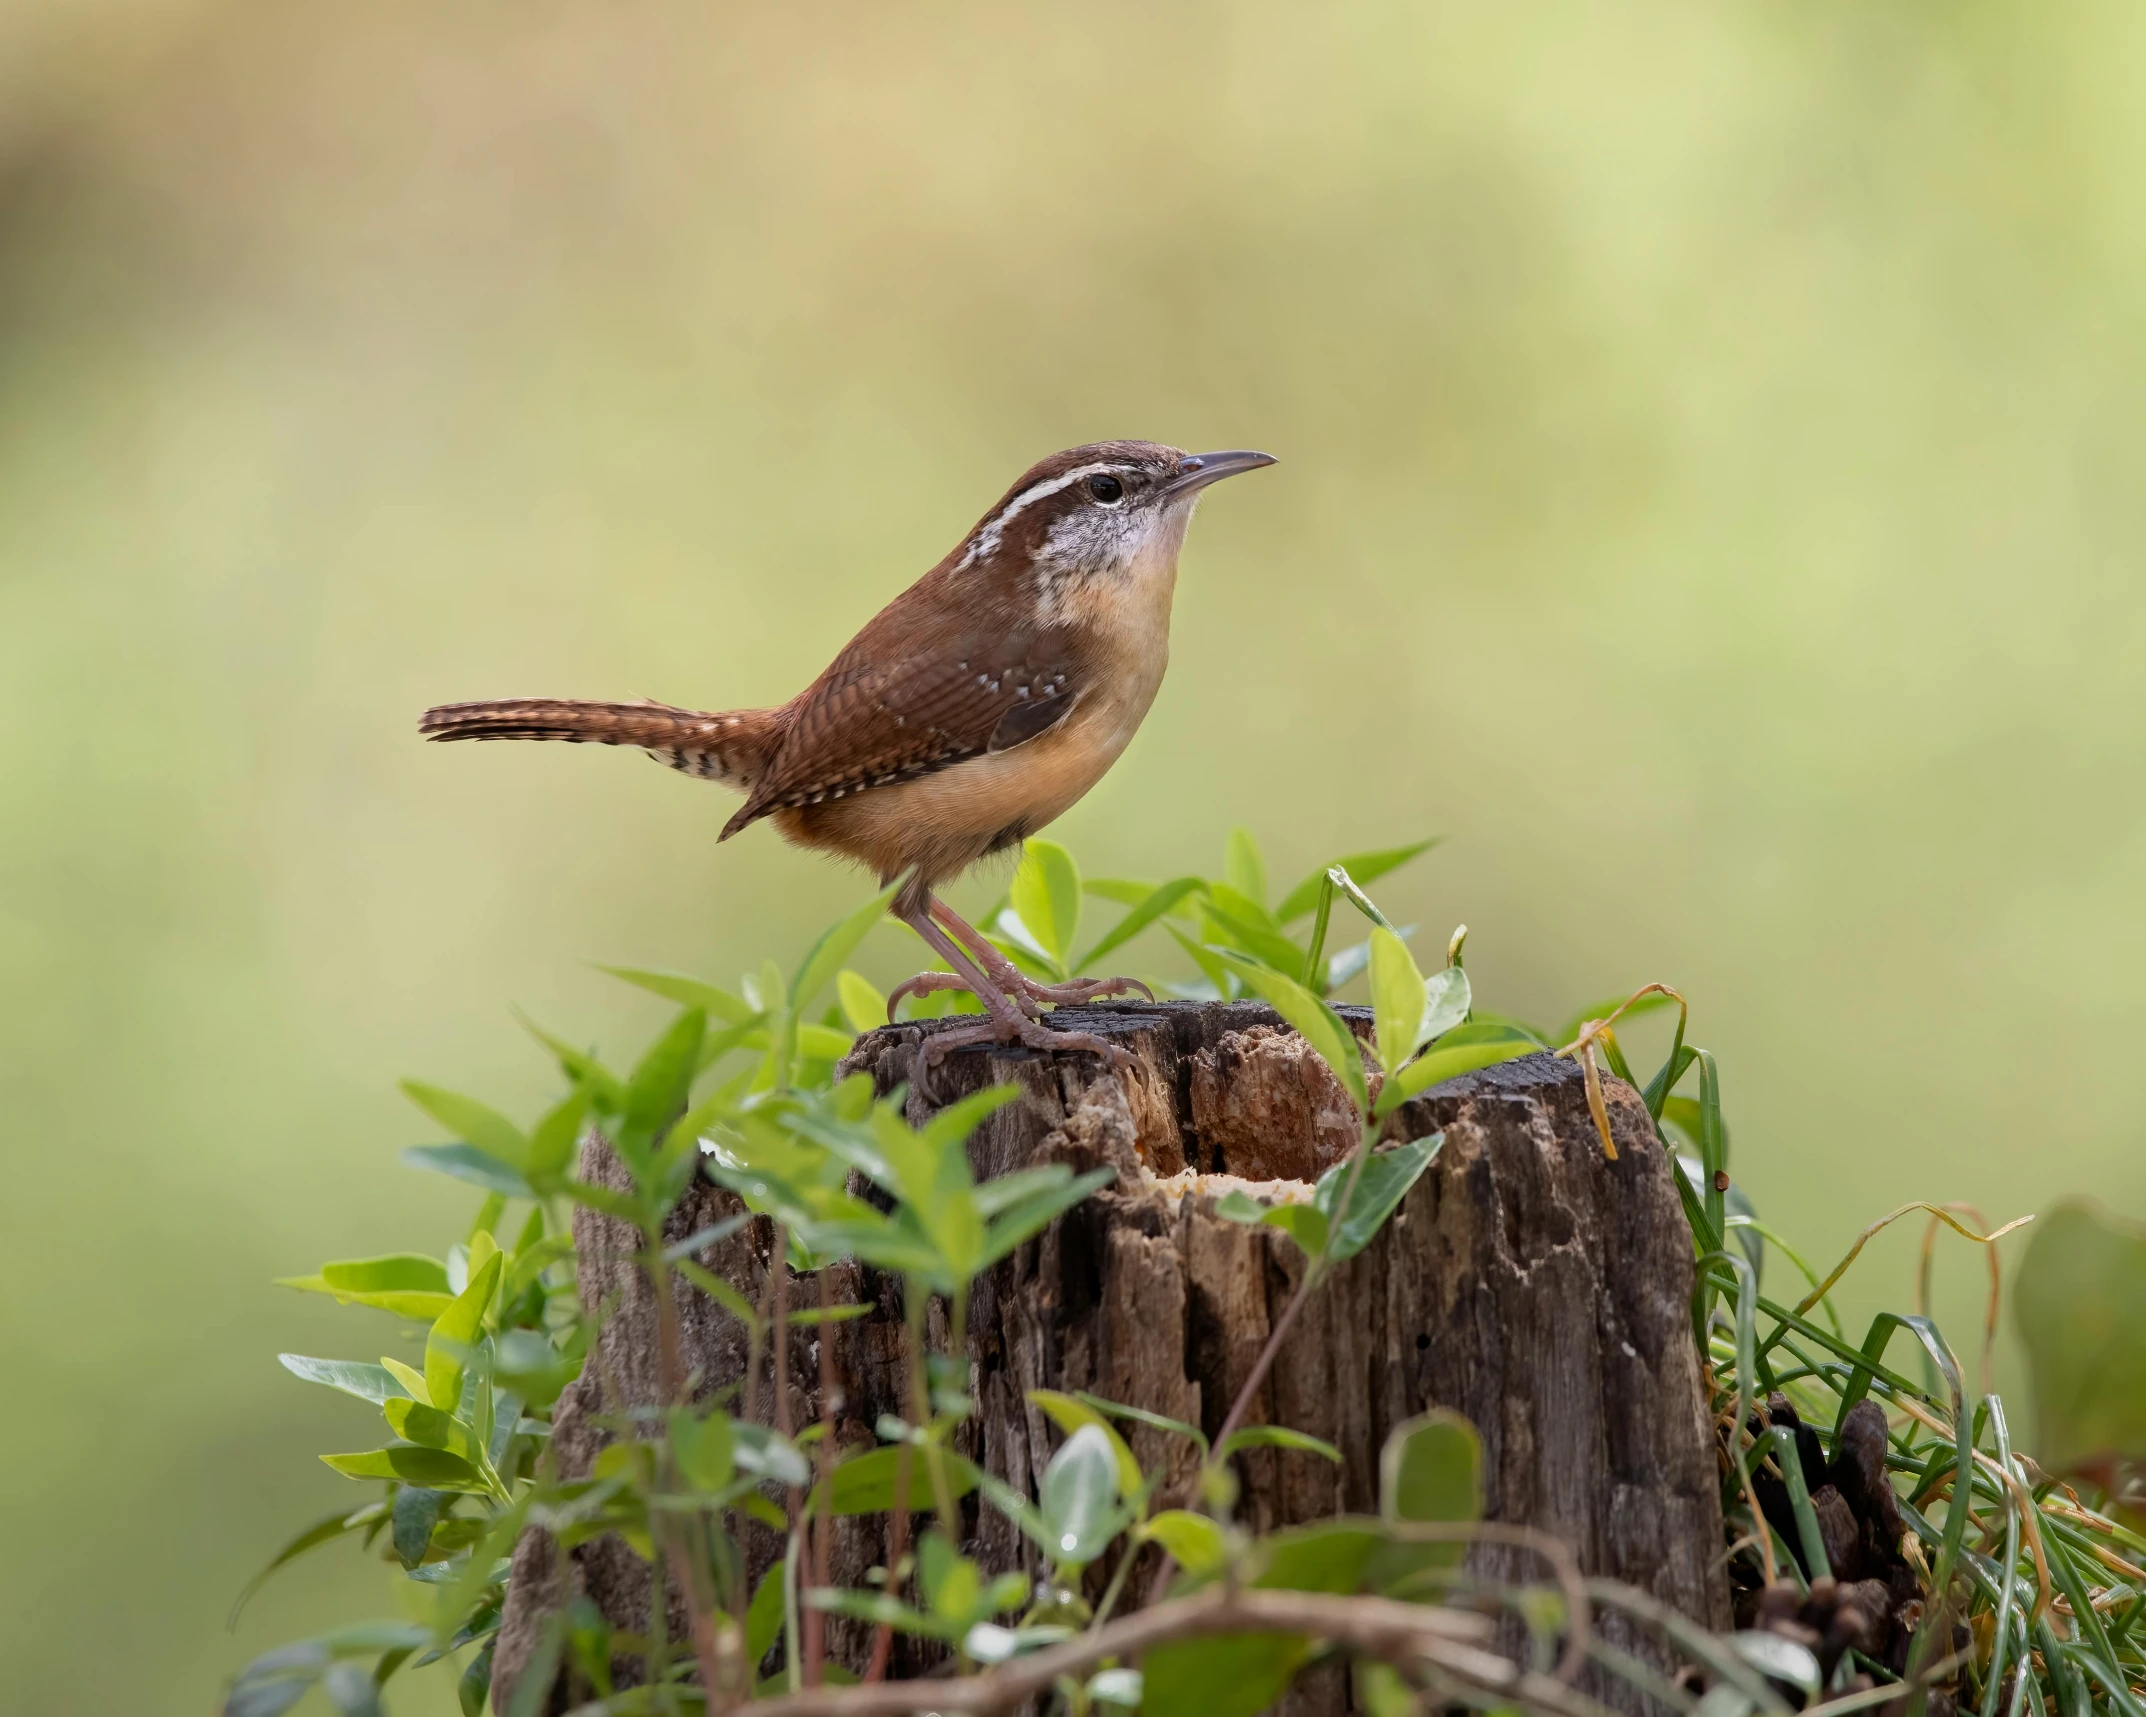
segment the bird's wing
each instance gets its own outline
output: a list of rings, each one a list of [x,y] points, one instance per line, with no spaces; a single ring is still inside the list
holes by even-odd
[[[1084,654],[1072,629],[979,627],[965,634],[895,640],[862,635],[792,707],[789,728],[744,806],[725,829],[726,835],[779,808],[807,806],[912,779],[986,752],[1007,750],[1050,731],[1069,714],[1086,681]]]

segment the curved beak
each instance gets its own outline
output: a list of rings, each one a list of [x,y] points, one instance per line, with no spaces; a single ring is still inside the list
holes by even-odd
[[[1253,450],[1230,450],[1189,455],[1180,462],[1177,475],[1165,485],[1164,494],[1175,497],[1191,494],[1227,477],[1277,463],[1273,456]]]

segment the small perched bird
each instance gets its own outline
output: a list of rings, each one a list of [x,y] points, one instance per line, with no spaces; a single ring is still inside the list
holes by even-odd
[[[434,741],[520,739],[636,746],[681,771],[746,793],[722,839],[766,816],[792,844],[840,853],[872,869],[883,885],[905,878],[891,907],[951,968],[908,980],[889,999],[949,988],[969,989],[986,1008],[983,1021],[935,1033],[926,1050],[931,1062],[967,1043],[1016,1041],[1038,1049],[1079,1049],[1121,1059],[1100,1037],[1045,1026],[1040,1007],[1147,989],[1125,977],[1045,984],[1030,979],[934,894],[973,863],[1035,834],[1081,798],[1116,761],[1148,712],[1164,674],[1178,554],[1199,496],[1214,481],[1275,462],[1252,450],[1193,454],[1150,442],[1114,440],[1060,451],[1031,467],[946,557],[875,616],[809,687],[781,707],[704,713],[659,704],[530,699],[445,705],[425,712],[420,731]]]

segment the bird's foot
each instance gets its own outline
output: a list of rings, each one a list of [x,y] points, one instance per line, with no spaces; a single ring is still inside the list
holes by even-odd
[[[1121,1046],[1092,1033],[1057,1030],[1024,1016],[995,1015],[978,1021],[933,1032],[923,1040],[920,1050],[923,1071],[929,1072],[955,1050],[980,1044],[1017,1044],[1041,1052],[1083,1052],[1095,1054],[1120,1071],[1129,1070],[1136,1064],[1133,1056]]]
[[[890,992],[887,1002],[887,1016],[890,1023],[895,1021],[897,1008],[903,997],[953,991],[977,994],[969,980],[953,972],[923,972],[898,985]],[[1041,1019],[1041,1009],[1021,989],[1014,989],[1005,997],[1030,1019]]]
[[[1033,1002],[1066,1005],[1085,1003],[1101,996],[1137,993],[1150,1002],[1155,1000],[1152,990],[1142,981],[1129,977],[1106,977],[1074,980],[1057,984],[1042,983],[1017,973],[1016,977],[1020,993]]]
[[[1155,999],[1149,987],[1139,980],[1128,977],[1104,977],[1053,984],[1030,979],[1009,964],[1005,972],[995,974],[1001,993],[1032,1021],[1042,1020],[1041,1004],[1058,1006],[1082,1004],[1101,996],[1136,993],[1150,1001]],[[888,1019],[893,1023],[899,1003],[905,996],[957,991],[975,994],[972,983],[956,973],[924,972],[896,986],[887,999]]]

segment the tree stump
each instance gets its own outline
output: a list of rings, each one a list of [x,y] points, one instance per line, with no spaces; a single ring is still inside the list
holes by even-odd
[[[1240,1517],[1260,1530],[1377,1508],[1378,1454],[1390,1429],[1433,1404],[1459,1410],[1481,1431],[1487,1517],[1545,1528],[1572,1546],[1586,1572],[1634,1584],[1699,1623],[1728,1625],[1716,1459],[1689,1313],[1695,1263],[1669,1161],[1634,1090],[1605,1080],[1617,1159],[1605,1159],[1575,1063],[1538,1053],[1433,1087],[1391,1118],[1394,1138],[1444,1131],[1444,1148],[1372,1245],[1336,1270],[1300,1316],[1249,1415],[1333,1442],[1344,1461],[1269,1449],[1242,1455]],[[1118,1177],[976,1283],[968,1339],[974,1409],[957,1446],[991,1473],[1030,1495],[1060,1436],[1024,1392],[1083,1390],[1217,1430],[1305,1268],[1284,1234],[1214,1217],[1215,1176],[1308,1181],[1349,1151],[1355,1123],[1337,1080],[1263,1004],[1171,1002],[1060,1010],[1058,1023],[1107,1036],[1134,1055],[1132,1071],[1113,1073],[1091,1056],[980,1048],[953,1053],[907,1101],[910,1119],[1000,1080],[1022,1091],[973,1135],[969,1150],[979,1180],[1045,1162],[1117,1169]],[[654,1309],[625,1227],[584,1207],[575,1216],[584,1303],[609,1308],[595,1357],[556,1409],[554,1444],[562,1476],[585,1475],[606,1437],[591,1415],[658,1401]],[[518,1547],[493,1682],[502,1706],[549,1612],[585,1592],[618,1629],[645,1631],[652,1598],[649,1568],[614,1536],[559,1557],[546,1533],[531,1528]],[[839,1443],[869,1446],[878,1417],[907,1405],[900,1280],[852,1263],[832,1269],[833,1300],[876,1307],[830,1335]],[[744,1331],[705,1297],[682,1293],[685,1348],[704,1392],[739,1381],[746,1363]],[[772,1225],[758,1220],[708,1250],[701,1261],[759,1303],[770,1263]],[[924,1021],[867,1033],[848,1059],[886,1093],[912,1078]],[[1011,1523],[968,1498],[964,1549],[992,1571],[1041,1567]],[[888,1556],[883,1516],[840,1522],[834,1581],[855,1587]],[[787,1344],[788,1424],[810,1425],[820,1413],[816,1332],[799,1327]],[[1142,1466],[1183,1488],[1198,1459],[1184,1439],[1129,1427]],[[1350,1709],[1344,1676],[1305,1677],[1277,1709],[1302,1717]],[[730,1194],[700,1182],[673,1215],[679,1240],[738,1208]],[[1525,1553],[1482,1546],[1470,1565],[1496,1577],[1539,1578]],[[830,1653],[861,1669],[869,1630],[830,1617]],[[619,1186],[624,1172],[600,1140],[584,1152],[583,1177]],[[1613,1643],[1659,1663],[1662,1655],[1606,1614],[1599,1622]],[[749,1527],[756,1571],[780,1552],[772,1531]],[[1603,1681],[1591,1691],[1626,1710],[1643,1704],[1627,1686]],[[898,1641],[896,1673],[929,1661]],[[1342,1009],[1352,1028],[1368,1036],[1368,1010]],[[935,1348],[946,1338],[937,1306],[929,1319]]]

